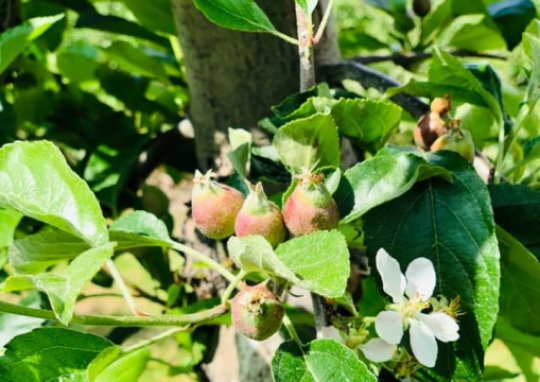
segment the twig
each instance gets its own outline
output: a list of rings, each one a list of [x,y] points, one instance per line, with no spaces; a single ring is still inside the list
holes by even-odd
[[[128,316],[74,315],[70,323],[91,326],[139,327],[176,326],[186,327],[181,330],[192,330],[198,326],[226,314],[228,310],[222,306],[218,306],[202,312],[192,314],[180,315],[142,316]],[[59,321],[53,311],[26,307],[0,301],[0,312],[31,317],[41,318],[57,322]]]
[[[359,63],[350,60],[346,60],[338,64],[323,66],[318,71],[317,76],[324,81],[334,84],[338,83],[345,79],[352,79],[358,81],[366,88],[374,88],[384,93],[388,89],[394,87],[399,87],[401,84],[389,77],[379,72]],[[417,98],[403,93],[400,93],[391,98],[392,101],[399,105],[408,112],[415,118],[419,118],[429,110],[429,106]]]
[[[312,26],[312,22],[311,15],[306,14],[300,5],[296,4],[296,16],[298,35],[300,42],[299,48],[300,62],[300,91],[303,92],[316,85],[315,74],[314,66],[315,68],[313,49]],[[326,311],[325,309],[318,309],[318,305],[325,302],[319,300],[320,296],[312,293],[311,295],[314,308],[314,313],[316,317],[317,338],[325,325],[318,325],[322,322],[327,322]]]
[[[300,91],[303,92],[316,85],[315,76],[313,47],[312,24],[311,15],[307,15],[304,11],[301,6],[296,3],[295,7],[296,11],[296,16],[299,45],[300,69]]]
[[[313,43],[316,44],[319,42],[323,35],[327,24],[328,24],[332,10],[333,6],[334,0],[329,0],[329,2],[326,9],[320,24],[314,38],[313,39]]]
[[[177,328],[171,329],[159,334],[148,340],[142,341],[134,346],[124,348],[122,352],[124,355],[129,354],[148,347],[169,337],[177,333],[189,330],[189,326],[185,328]]]
[[[368,64],[391,61],[401,66],[406,67],[410,65],[433,57],[433,52],[423,52],[421,53],[396,53],[388,55],[380,55],[361,57],[356,57],[349,59],[355,62],[362,64]],[[462,50],[448,52],[452,55],[458,57],[465,57],[484,58],[502,60],[507,60],[507,57],[502,55],[480,53]]]
[[[241,282],[242,279],[245,278],[248,273],[246,271],[242,270],[238,273],[238,274],[235,279],[235,281],[231,282],[225,291],[222,296],[222,305],[226,307],[227,309],[229,306],[229,299],[234,289],[238,287],[241,288],[244,286]]]
[[[283,33],[276,31],[269,32],[279,38],[280,38],[285,41],[294,45],[299,45],[299,41],[298,40]]]

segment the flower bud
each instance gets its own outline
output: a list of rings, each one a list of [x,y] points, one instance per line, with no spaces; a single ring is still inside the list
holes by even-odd
[[[207,237],[217,240],[226,238],[234,233],[234,227],[236,218],[242,206],[244,198],[242,193],[228,186],[217,183],[211,179],[212,173],[210,172],[204,175],[196,171],[192,193],[192,210],[195,223],[198,229]]]
[[[309,234],[318,230],[330,230],[337,227],[340,219],[337,205],[323,182],[325,177],[321,174],[312,174],[308,173],[298,176],[299,182],[293,192],[287,200],[283,212],[285,224],[289,231],[295,236],[299,236]]]
[[[286,233],[281,212],[276,204],[268,200],[260,182],[254,187],[249,184],[250,192],[245,201],[236,219],[235,230],[237,236],[241,237],[249,235],[258,235],[262,236],[274,247],[281,243],[285,238]]]
[[[231,312],[233,325],[243,335],[254,340],[262,341],[268,338],[277,332],[280,328],[285,311],[280,301],[279,297],[270,291],[263,285],[259,285],[254,287],[248,287],[237,294],[231,303]]]

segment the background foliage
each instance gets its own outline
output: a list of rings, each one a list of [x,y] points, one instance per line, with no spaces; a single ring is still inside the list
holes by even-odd
[[[483,373],[485,380],[539,381],[540,377],[538,320],[540,316],[539,216],[540,116],[540,24],[537,18],[538,1],[520,0],[433,0],[431,12],[424,18],[414,16],[406,0],[338,0],[335,9],[340,48],[345,61],[365,64],[404,85],[387,91],[364,86],[353,77],[342,81],[331,92],[327,85],[288,98],[261,117],[260,126],[273,137],[274,150],[254,145],[250,135],[231,130],[231,161],[238,174],[245,175],[248,161],[252,178],[262,178],[282,188],[304,167],[326,167],[327,184],[339,206],[348,246],[366,248],[370,259],[381,245],[399,259],[403,269],[412,259],[408,254],[422,252],[449,275],[439,279],[438,291],[463,297],[462,338],[455,349],[444,347],[442,353],[456,355],[458,361],[441,362],[424,380],[447,380],[453,376],[473,380]],[[188,185],[196,165],[192,138],[178,134],[178,125],[188,116],[189,100],[185,71],[169,0],[78,1],[22,0],[19,16],[2,10],[5,29],[0,38],[0,145],[16,141],[52,141],[34,146],[5,146],[0,155],[0,204],[8,209],[0,209],[0,279],[13,300],[24,306],[51,308],[64,324],[70,321],[76,301],[92,312],[101,303],[109,308],[101,313],[117,313],[115,297],[89,297],[111,292],[112,278],[100,268],[114,253],[107,237],[119,242],[113,259],[150,312],[191,313],[216,305],[217,299],[200,291],[206,267],[198,262],[187,281],[175,274],[186,270],[185,258],[170,250],[170,236],[179,237],[185,218],[184,200],[171,196]],[[212,358],[216,344],[215,328],[179,334],[159,347],[123,352],[118,345],[148,336],[148,332],[127,328],[85,333],[43,325],[43,319],[19,318],[0,314],[0,345],[8,345],[0,362],[6,381],[32,374],[33,351],[61,346],[71,350],[49,354],[51,365],[42,380],[77,374],[96,381],[202,380],[201,364]],[[426,100],[449,93],[454,103],[453,113],[471,133],[477,149],[493,164],[505,183],[484,186],[471,167],[454,155],[418,155],[407,150],[381,149],[384,145],[411,145],[416,113],[381,99],[403,92]],[[294,252],[312,245],[306,237],[265,252],[266,266],[258,267],[326,296],[337,297],[346,281],[303,271]],[[273,362],[276,380],[291,381],[290,370],[308,368],[316,380],[329,368],[342,369],[340,363],[316,370],[326,352],[341,361],[355,354],[329,340],[312,341],[308,354],[301,354],[289,343],[282,346]],[[364,161],[344,171],[340,170],[339,139],[336,130],[351,141]],[[244,268],[255,262],[246,242],[228,242],[232,261]],[[244,24],[212,15],[209,1],[197,0],[195,4],[219,25],[246,31]],[[366,285],[363,300],[354,302],[362,313],[381,297],[377,289]],[[255,31],[274,33],[274,25],[254,9],[245,17],[258,19]],[[290,308],[294,323],[312,325],[312,318]],[[154,181],[156,167],[173,185],[165,187]],[[323,143],[314,150],[305,150],[304,139]],[[361,363],[350,374],[370,378]],[[321,233],[320,241],[331,249],[337,242]],[[54,363],[60,356],[65,362],[61,373]],[[419,207],[418,215],[408,215],[410,204]],[[341,260],[345,260],[345,243],[340,243]],[[34,190],[24,186],[25,179],[35,183]],[[41,273],[54,265],[55,274]],[[276,202],[289,195],[274,194]],[[481,371],[486,347],[486,369]],[[28,364],[14,366],[23,358]],[[59,205],[56,198],[70,201]]]

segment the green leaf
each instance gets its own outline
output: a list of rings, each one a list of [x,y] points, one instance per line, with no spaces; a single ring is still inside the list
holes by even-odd
[[[358,311],[362,313],[363,316],[371,316],[375,317],[380,312],[385,309],[387,302],[385,298],[382,294],[373,277],[367,277],[362,280],[362,297],[358,304]]]
[[[538,235],[540,228],[540,193],[532,190],[526,186],[520,185],[502,184],[504,185],[490,185],[489,188],[496,223],[522,243],[522,244],[540,260],[540,239]]]
[[[47,294],[54,312],[60,322],[67,326],[73,315],[76,301],[83,288],[102,267],[107,260],[113,255],[114,245],[115,244],[111,243],[104,246],[90,249],[74,259],[68,267],[63,276],[48,273],[44,273],[34,276],[28,276],[20,275],[10,276],[4,283],[3,291],[7,293],[15,291],[28,290],[36,289]]]
[[[276,276],[289,280],[299,281],[294,273],[278,258],[271,245],[261,236],[248,236],[241,238],[234,236],[229,239],[227,244],[229,255],[236,265],[248,272],[264,271]]]
[[[422,19],[421,30],[421,36],[420,38],[423,46],[428,45],[436,36],[440,30],[446,27],[448,23],[452,20],[453,14],[452,4],[454,0],[443,0],[432,4],[433,7],[431,11],[426,17]]]
[[[401,119],[401,108],[393,103],[385,101],[378,101],[366,99],[340,99],[332,108],[331,114],[341,134],[351,139],[372,152],[375,152],[383,146],[391,135],[397,128]]]
[[[84,177],[93,191],[101,202],[112,209],[116,207],[119,194],[124,188],[126,183],[130,176],[140,154],[148,142],[146,139],[140,139],[128,148],[120,149],[116,149],[103,145],[99,145],[90,155],[84,171]],[[133,87],[129,87],[130,91],[137,91]]]
[[[106,225],[99,204],[85,182],[81,179],[71,170],[62,154],[52,143],[44,141],[28,142],[19,141],[12,144],[4,145],[0,150],[0,204],[80,237],[92,245],[99,246],[108,242],[108,235]]]
[[[150,41],[159,45],[165,48],[169,48],[169,41],[165,38],[158,35],[134,22],[116,16],[108,15],[102,15],[94,11],[89,12],[84,12],[80,14],[75,27],[78,28],[87,28],[117,34],[124,36],[129,36]]]
[[[170,247],[172,244],[167,228],[164,222],[160,220],[154,215],[145,211],[136,211],[120,218],[113,223],[110,228],[110,235],[111,241],[117,242],[117,249],[124,249],[128,248],[152,246],[166,247]]]
[[[44,271],[49,267],[61,261],[72,259],[91,248],[88,244],[79,238],[64,231],[51,228],[46,228],[37,233],[14,241],[14,248],[10,253],[10,261],[12,265],[18,273],[27,274],[36,274]]]
[[[317,6],[319,0],[295,0],[298,5],[309,15],[311,15]]]
[[[254,0],[194,0],[195,6],[212,22],[222,27],[230,29],[248,32],[265,32],[272,33],[277,31],[262,9],[258,6]]]
[[[447,28],[440,37],[442,44],[458,49],[466,49],[479,52],[498,49],[506,49],[506,43],[499,30],[493,23],[488,16],[480,14],[471,14],[456,18]]]
[[[0,328],[2,329],[0,332],[0,348],[3,347],[15,337],[21,334],[26,333],[42,325],[45,319],[15,315],[4,313],[0,313]],[[41,300],[38,293],[29,294],[19,302],[20,306],[35,308],[39,309]]]
[[[319,294],[329,297],[341,297],[345,291],[350,272],[349,253],[346,242],[342,234],[337,231],[320,231],[310,234],[295,238],[279,245],[276,250],[277,256],[290,270],[294,272],[301,281],[298,285]]]
[[[341,297],[345,291],[347,279],[350,273],[349,260],[349,254],[345,240],[338,231],[320,231],[312,234],[293,239],[278,246],[275,252],[265,239],[259,236],[250,236],[242,238],[231,237],[228,242],[228,248],[231,259],[241,268],[249,272],[263,271],[282,278],[316,293],[329,297]]]
[[[538,356],[530,353],[516,346],[510,344],[506,344],[507,348],[512,354],[517,364],[521,370],[520,374],[524,377],[526,381],[531,382],[537,382],[540,378],[540,366],[537,361],[538,361]]]
[[[524,101],[529,108],[529,113],[533,110],[538,102],[540,102],[540,20],[536,19],[527,27],[526,31],[523,35],[522,50],[522,59],[521,64],[527,73],[529,81],[527,86],[526,95]]]
[[[280,345],[272,361],[272,371],[275,382],[288,382],[292,381],[305,382],[315,382],[319,381],[330,382],[360,381],[365,382],[377,382],[377,377],[370,372],[365,364],[361,362],[355,352],[341,344],[333,340],[327,339],[314,340],[302,350],[295,342],[286,342]]]
[[[498,75],[496,71],[489,65],[484,63],[485,64],[468,64],[465,66],[468,71],[472,73],[477,80],[479,80],[484,90],[486,90],[497,102],[504,117],[506,118],[506,114],[504,105],[503,100],[503,93],[501,80]],[[509,127],[511,126],[511,122],[509,121]]]
[[[9,247],[13,242],[13,237],[15,233],[17,227],[22,217],[20,213],[16,211],[7,209],[0,209],[0,249],[5,247]]]
[[[251,133],[243,129],[237,129],[229,128],[228,130],[230,145],[231,143],[231,150],[228,155],[228,157],[235,171],[244,177],[247,177],[247,165],[250,161],[251,155],[251,150],[253,138]]]
[[[500,316],[504,318],[507,322],[524,333],[537,336],[540,336],[540,328],[537,324],[540,320],[540,262],[518,241],[511,235],[498,226],[497,229],[497,236],[501,253],[501,279]]]
[[[444,167],[434,166],[418,155],[413,153],[401,153],[396,155],[380,155],[357,164],[345,172],[346,182],[343,182],[334,197],[338,203],[345,200],[353,200],[352,210],[342,219],[342,223],[348,223],[357,219],[373,208],[400,196],[412,188],[416,182],[430,177],[441,177],[451,182],[453,177]]]
[[[508,45],[508,50],[511,50],[521,42],[522,34],[525,30],[528,24],[537,16],[537,12],[535,4],[530,0],[507,0],[493,3],[488,6],[488,11],[492,19],[498,26]]]
[[[366,51],[373,52],[382,49],[388,49],[390,45],[365,32],[364,27],[358,26],[359,27],[341,29],[338,38],[338,42],[341,52],[344,57],[351,57],[358,56]]]
[[[31,332],[16,337],[7,345],[5,354],[0,359],[0,381],[5,382],[23,382],[66,381],[86,381],[86,368],[99,353],[106,348],[113,346],[111,342],[99,336],[62,328],[50,328],[38,328]]]
[[[308,90],[304,92],[295,93],[290,95],[283,100],[280,104],[271,107],[272,112],[279,118],[283,120],[290,120],[294,119],[293,116],[297,111],[307,104],[309,100],[319,95],[319,91],[318,87],[313,87]],[[302,115],[307,117],[309,115]]]
[[[327,166],[338,167],[340,163],[339,138],[337,128],[331,115],[327,114],[316,114],[311,117],[292,121],[280,128],[274,138],[273,143],[284,165],[291,169],[293,173],[301,173],[303,168],[311,170]]]
[[[466,14],[486,14],[487,10],[483,0],[471,0],[467,2],[453,0],[452,3],[453,12],[455,16],[460,16]]]
[[[97,49],[87,46],[64,49],[56,54],[56,64],[59,72],[71,82],[78,83],[93,81],[95,80],[95,72],[99,66]]]
[[[125,355],[121,354],[119,358],[106,367],[97,377],[94,381],[90,380],[89,382],[133,382],[138,381],[140,376],[145,370],[151,354],[148,348],[143,348],[139,350]]]
[[[453,100],[459,103],[469,103],[490,109],[497,121],[502,120],[502,111],[499,103],[495,97],[483,87],[481,82],[477,79],[473,73],[463,66],[459,60],[451,55],[439,49],[435,49],[432,63],[429,70],[428,76],[429,82],[420,82],[412,80],[405,86],[398,88],[392,88],[387,91],[387,96],[392,96],[403,91],[413,95],[431,97],[429,98],[442,97],[447,94],[451,96]]]
[[[125,41],[114,41],[110,46],[102,49],[105,54],[110,57],[110,59],[117,62],[120,67],[126,71],[151,78],[155,78],[165,83],[169,83],[170,82],[166,72],[162,64],[154,58],[144,53],[144,51]]]
[[[485,350],[490,340],[497,317],[500,280],[499,255],[492,212],[487,188],[467,161],[457,154],[450,152],[443,152],[437,155],[426,155],[427,160],[435,165],[443,166],[453,174],[453,184],[436,177],[417,184],[401,197],[372,210],[364,216],[365,241],[369,258],[373,259],[379,249],[384,248],[399,262],[403,273],[411,261],[419,257],[425,257],[432,261],[437,274],[437,282],[434,295],[443,295],[450,299],[460,296],[463,315],[459,317],[460,337],[457,342],[450,344],[440,344],[437,365],[429,371],[430,378],[439,381],[447,381],[452,379],[479,380],[481,376]]]
[[[498,128],[494,123],[494,119],[491,111],[486,108],[467,104],[460,106],[456,111],[455,117],[461,121],[461,127],[467,130],[471,133],[475,147],[480,150],[485,146],[488,140],[497,136]]]
[[[504,319],[505,318],[500,317],[497,322],[495,330],[496,337],[502,340],[508,345],[514,346],[524,350],[540,358],[540,337],[531,335],[524,333],[517,329]]]
[[[114,362],[121,357],[122,349],[120,346],[113,346],[105,348],[99,355],[97,355],[87,367],[87,382],[95,382],[97,377],[110,365]]]
[[[171,2],[168,0],[154,0],[150,1],[144,0],[121,0],[131,11],[140,23],[141,24],[150,30],[165,33],[171,35],[176,36],[177,32],[173,16],[174,14],[171,9]]]
[[[62,15],[47,17],[41,17],[30,19],[23,24],[8,30],[1,34],[0,39],[0,74],[4,71],[18,55],[24,51],[30,43],[41,35],[53,25],[64,17],[63,13]]]
[[[499,381],[507,379],[513,379],[519,376],[521,374],[514,372],[510,371],[498,366],[488,365],[484,371],[483,377],[483,381]]]

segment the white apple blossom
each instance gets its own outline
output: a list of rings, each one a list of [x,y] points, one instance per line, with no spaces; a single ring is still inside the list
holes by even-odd
[[[370,340],[360,347],[366,357],[374,362],[386,362],[392,358],[402,338],[404,330],[409,329],[411,348],[418,362],[428,367],[435,366],[438,349],[436,339],[442,342],[449,342],[456,341],[459,337],[458,331],[459,327],[455,320],[447,314],[439,311],[435,311],[428,314],[420,313],[431,306],[429,302],[434,290],[436,282],[436,275],[432,262],[425,258],[418,258],[409,264],[404,276],[401,272],[399,263],[382,248],[378,251],[376,258],[376,265],[383,282],[383,290],[392,298],[393,304],[389,305],[386,310],[379,313],[375,320],[375,329],[380,338]]]

